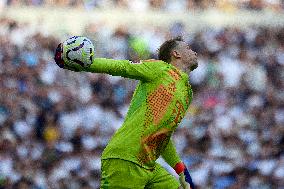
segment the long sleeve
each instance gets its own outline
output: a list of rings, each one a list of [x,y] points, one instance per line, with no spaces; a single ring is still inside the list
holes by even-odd
[[[164,151],[163,151],[161,155],[162,155],[162,157],[170,166],[174,168],[177,163],[181,162],[181,160],[179,156],[176,151],[176,149],[172,140],[173,139],[170,139],[168,144]]]
[[[153,80],[158,77],[161,71],[162,67],[164,67],[165,63],[161,61],[149,61],[138,63],[132,63],[131,61],[125,60],[118,60],[102,58],[96,58],[90,66],[90,67],[84,69],[84,71],[96,73],[104,73],[109,74],[115,76],[121,76],[126,78],[137,79],[135,80],[149,81]]]

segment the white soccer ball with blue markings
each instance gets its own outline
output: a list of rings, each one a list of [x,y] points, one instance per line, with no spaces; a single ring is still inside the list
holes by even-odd
[[[86,37],[80,36],[74,36],[64,41],[62,45],[63,49],[62,57],[64,61],[64,64],[67,64],[69,68],[70,67],[80,69],[80,67],[84,68],[88,67],[92,64],[94,57],[94,46],[90,39]]]

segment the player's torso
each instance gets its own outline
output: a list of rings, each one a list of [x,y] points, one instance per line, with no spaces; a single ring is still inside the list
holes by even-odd
[[[192,98],[192,91],[190,86],[188,83],[188,76],[184,73],[180,72],[172,66],[170,64],[161,74],[158,79],[152,82],[140,82],[135,91],[124,124],[115,134],[103,154],[103,159],[112,156],[119,156],[117,149],[124,155],[120,155],[127,158],[131,161],[134,161],[144,167],[151,167],[159,156],[167,144],[171,136],[184,116]]]

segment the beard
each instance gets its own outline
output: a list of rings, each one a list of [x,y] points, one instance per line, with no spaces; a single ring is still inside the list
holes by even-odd
[[[198,67],[198,63],[197,58],[192,59],[191,61],[189,61],[185,64],[183,64],[183,69],[182,70],[188,74],[192,71],[196,69]]]
[[[190,67],[190,71],[192,71],[198,67],[198,63],[197,59],[194,59],[191,64]]]
[[[190,71],[192,71],[198,67],[198,63],[197,62],[193,64],[190,66]]]

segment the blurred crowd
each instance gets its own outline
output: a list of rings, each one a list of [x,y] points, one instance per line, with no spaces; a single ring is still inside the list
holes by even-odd
[[[230,189],[284,189],[284,28],[247,27],[244,31],[237,28],[208,29],[189,35],[182,23],[174,23],[166,29],[149,26],[143,29],[135,29],[125,27],[109,28],[105,25],[93,23],[87,26],[83,35],[92,39],[96,47],[96,56],[120,59],[127,59],[135,61],[140,59],[157,58],[157,50],[164,40],[183,34],[185,39],[198,54],[199,66],[190,76],[194,94],[192,103],[187,114],[173,136],[178,152],[188,168],[198,188]],[[121,125],[126,114],[137,81],[101,74],[77,73],[61,69],[53,62],[53,55],[57,44],[63,40],[50,34],[38,32],[29,26],[3,17],[0,21],[0,172],[0,188],[11,189],[84,189],[99,188],[100,180],[100,155],[113,134]],[[160,159],[159,161],[169,172],[176,174]]]
[[[239,1],[233,0],[3,0],[2,5],[7,6],[40,6],[44,5],[49,6],[57,6],[55,7],[65,6],[90,9],[95,8],[103,8],[107,9],[112,8],[125,8],[130,10],[139,11],[149,10],[176,11],[181,11],[183,12],[195,10],[205,10],[211,8],[216,8],[222,10],[237,10],[241,9],[258,10],[264,10],[283,11],[284,7],[284,0],[243,0]]]

